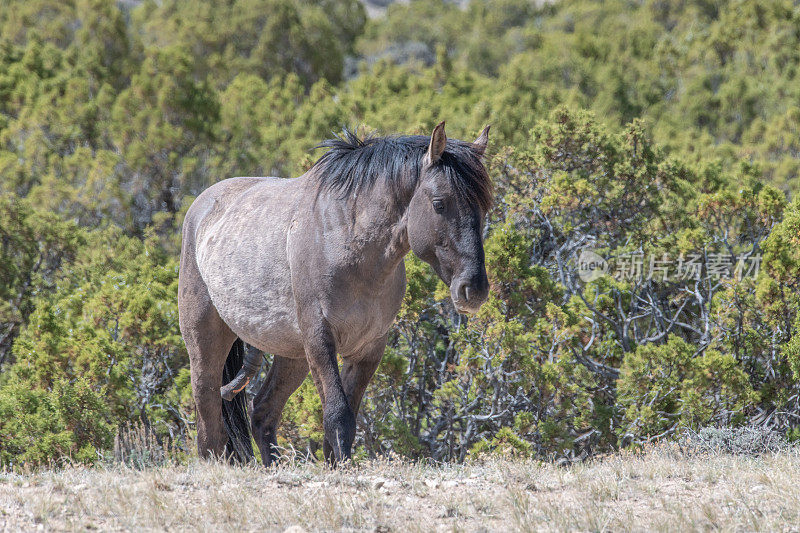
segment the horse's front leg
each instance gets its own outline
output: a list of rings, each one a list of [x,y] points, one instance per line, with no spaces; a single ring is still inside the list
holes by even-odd
[[[387,337],[385,336],[368,344],[358,352],[350,356],[344,358],[341,373],[342,384],[351,409],[355,417],[357,417],[364,393],[384,354]],[[329,461],[333,461],[333,448],[326,438],[323,447],[324,455]]]
[[[327,321],[320,317],[318,321],[303,328],[305,336],[305,350],[310,370],[321,399],[323,408],[323,426],[325,439],[332,449],[332,462],[337,463],[349,459],[355,434],[355,417],[347,398],[338,369],[336,354],[336,347],[333,335]]]

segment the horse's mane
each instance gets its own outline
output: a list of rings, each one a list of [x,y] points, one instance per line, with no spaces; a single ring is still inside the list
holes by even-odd
[[[320,189],[339,192],[343,197],[358,193],[371,187],[380,176],[391,181],[394,188],[414,187],[419,179],[423,159],[431,139],[426,136],[389,136],[385,137],[369,136],[361,138],[352,130],[345,128],[342,133],[319,144],[316,148],[330,149],[318,159],[309,172],[317,181]],[[486,212],[491,208],[493,200],[492,184],[482,161],[482,156],[471,144],[460,140],[448,139],[444,153],[436,164],[453,185],[457,193]]]

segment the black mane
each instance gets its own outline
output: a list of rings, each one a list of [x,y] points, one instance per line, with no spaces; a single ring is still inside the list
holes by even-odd
[[[359,138],[355,131],[345,128],[342,134],[321,143],[316,148],[330,149],[319,158],[310,171],[317,181],[321,189],[340,192],[343,197],[348,196],[371,187],[380,174],[397,188],[413,187],[419,179],[423,159],[431,139],[426,136],[396,136]],[[492,185],[480,156],[471,143],[448,138],[444,153],[436,164],[455,187],[457,194],[462,195],[473,205],[477,205],[486,213],[492,205]]]

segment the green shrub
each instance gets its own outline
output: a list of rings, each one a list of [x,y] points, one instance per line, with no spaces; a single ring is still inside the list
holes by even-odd
[[[697,429],[707,425],[739,423],[744,419],[745,410],[759,398],[750,385],[747,375],[733,357],[710,349],[699,355],[696,347],[673,335],[663,345],[649,344],[640,346],[624,358],[618,383],[618,407],[622,414],[623,426],[618,430],[624,442],[641,442],[673,435],[682,427]]]

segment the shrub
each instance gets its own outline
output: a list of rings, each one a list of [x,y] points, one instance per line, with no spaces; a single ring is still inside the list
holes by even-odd
[[[734,424],[744,420],[744,410],[758,399],[750,384],[748,377],[733,357],[711,350],[698,355],[696,347],[673,335],[664,345],[644,344],[624,358],[618,382],[618,407],[621,411],[623,424],[619,431],[624,443],[651,441],[673,435],[681,428],[698,428],[711,424]]]

